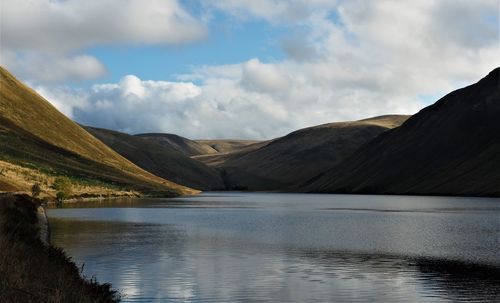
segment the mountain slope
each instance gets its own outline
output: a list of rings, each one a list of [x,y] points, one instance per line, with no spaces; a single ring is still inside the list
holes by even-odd
[[[175,150],[188,156],[192,156],[206,154],[213,154],[219,152],[207,144],[202,143],[179,136],[174,134],[152,133],[146,133],[144,134],[139,134],[134,136],[140,137],[153,143]]]
[[[139,136],[134,136],[118,132],[104,129],[89,127],[85,127],[86,130],[114,150],[140,167],[154,174],[183,185],[198,189],[206,190],[223,189],[224,185],[218,172],[214,169],[192,159],[168,145],[162,145],[155,143],[155,140],[148,140],[147,137]],[[159,135],[157,136],[161,138],[166,138]]]
[[[223,153],[235,152],[246,148],[249,146],[261,142],[254,140],[228,140],[224,139],[216,140],[191,140],[174,134],[158,133],[146,133],[144,134],[140,134],[134,135],[150,141],[178,151],[188,156],[213,155]]]
[[[500,196],[500,82],[499,78],[500,68],[497,68],[477,83],[450,93],[432,105],[422,110],[399,127],[382,135],[366,145],[339,165],[315,178],[302,187],[307,191],[353,193],[404,194],[444,195]]]
[[[219,153],[226,153],[239,151],[244,149],[251,145],[261,142],[262,141],[250,140],[234,140],[221,139],[217,140],[194,140],[201,144],[208,145]]]
[[[220,149],[225,151],[209,154],[198,155],[190,157],[203,163],[207,165],[216,167],[219,166],[230,159],[238,157],[239,155],[243,155],[252,151],[260,148],[272,142],[272,140],[266,141],[244,141],[247,142],[256,142],[234,147],[223,147]],[[210,140],[211,142],[215,141]]]
[[[407,116],[390,115],[357,121],[326,124],[299,130],[277,139],[257,149],[247,152],[230,154],[224,160],[215,163],[222,173],[228,187],[245,188],[252,190],[265,190],[284,189],[296,183],[303,182],[315,176],[324,170],[336,164],[354,152],[358,147],[391,128],[397,127],[409,117]]]
[[[142,192],[161,192],[165,194],[173,194],[194,193],[195,191],[158,177],[141,169],[109,148],[61,113],[34,91],[17,80],[6,70],[0,67],[0,159],[9,162],[32,167],[54,175],[67,175],[76,180],[80,179],[84,182],[99,182],[113,186],[120,187],[132,188]]]

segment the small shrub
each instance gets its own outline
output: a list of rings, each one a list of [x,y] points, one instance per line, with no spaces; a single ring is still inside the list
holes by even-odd
[[[57,191],[56,196],[57,200],[61,202],[66,199],[70,197],[72,193],[72,185],[70,179],[67,177],[57,177],[54,182],[52,187]]]
[[[33,198],[37,198],[40,195],[41,191],[41,187],[39,183],[35,183],[32,187],[31,190],[32,196]]]

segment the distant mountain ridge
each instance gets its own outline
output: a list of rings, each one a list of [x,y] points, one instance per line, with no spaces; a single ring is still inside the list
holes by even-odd
[[[300,188],[305,191],[315,192],[391,194],[446,195],[482,196],[500,196],[500,68],[496,68],[477,83],[449,93],[434,104],[423,109],[400,126],[383,134],[365,145],[338,165],[304,183]]]
[[[408,116],[398,115],[388,115],[358,121],[331,123],[298,130],[283,137],[259,144],[249,145],[246,150],[239,151],[220,156],[216,155],[198,156],[194,158],[218,168],[221,172],[228,188],[256,190],[283,190],[297,183],[308,180],[329,167],[335,165],[355,151],[358,147],[391,128],[397,127],[408,118]]]
[[[246,149],[249,146],[263,142],[264,141],[252,140],[242,140],[220,139],[215,139],[211,140],[194,140],[201,144],[207,145],[214,149],[218,153],[224,153],[235,152]]]
[[[249,146],[261,142],[256,140],[236,140],[224,139],[202,140],[192,140],[178,135],[165,133],[144,133],[134,135],[163,146],[174,149],[188,156],[212,155],[239,151],[244,149]]]
[[[173,134],[161,133],[146,133],[134,135],[148,141],[152,143],[160,145],[170,149],[173,149],[188,156],[192,156],[206,154],[211,154],[218,153],[218,151],[208,145]]]
[[[201,190],[219,190],[224,189],[224,184],[219,174],[216,170],[188,157],[188,155],[200,149],[188,139],[179,136],[167,134],[155,134],[153,138],[158,138],[160,141],[153,139],[147,135],[132,135],[104,129],[91,127],[85,127],[86,130],[114,150],[140,167],[156,175],[189,187]],[[161,140],[167,139],[171,140],[172,136],[178,143],[174,145]]]
[[[450,195],[475,196],[500,196],[500,68],[495,69],[477,83],[452,92],[413,116],[389,115],[355,121],[331,123],[300,129],[282,137],[267,141],[237,140],[191,140],[177,135],[156,133],[131,135],[109,130],[90,127],[84,129],[59,112],[47,101],[16,79],[6,69],[0,68],[0,191],[12,191],[20,188],[21,183],[11,182],[12,175],[31,175],[38,171],[48,176],[66,175],[85,184],[94,182],[115,188],[153,193],[162,192],[168,195],[188,194],[198,192],[188,187],[204,190],[231,189],[371,194]],[[21,187],[27,188],[27,180]],[[3,173],[8,168],[10,175]]]

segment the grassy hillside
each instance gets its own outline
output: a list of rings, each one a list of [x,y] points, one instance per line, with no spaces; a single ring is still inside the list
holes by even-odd
[[[237,152],[245,149],[249,146],[261,142],[256,140],[237,140],[221,139],[219,140],[195,140],[196,143],[207,145],[217,151],[215,152],[222,153]]]
[[[190,156],[205,154],[213,154],[219,152],[207,144],[200,143],[174,134],[150,133],[142,134],[135,135],[152,143],[160,145],[166,147],[166,148],[175,150],[185,155]]]
[[[239,156],[260,148],[272,142],[272,140],[267,141],[247,141],[250,142],[256,142],[246,145],[236,147],[238,148],[220,149],[225,151],[221,152],[192,156],[192,158],[205,164],[211,166],[216,167],[221,165],[225,162],[232,158]]]
[[[340,162],[362,145],[382,133],[403,123],[409,116],[385,116],[350,122],[331,123],[299,130],[265,144],[255,149],[242,152],[237,152],[220,157],[215,162],[212,156],[199,159],[211,163],[220,169],[225,179],[226,185],[230,188],[246,188],[252,190],[263,190],[284,189],[294,184],[308,180],[328,168]]]
[[[500,196],[500,68],[497,68],[477,83],[450,93],[432,105],[425,108],[405,122],[402,126],[383,134],[367,144],[337,166],[311,180],[303,186],[304,190],[310,191],[352,193],[445,195],[487,196]]]
[[[223,189],[224,185],[220,176],[216,170],[190,158],[184,154],[171,147],[167,144],[159,144],[155,141],[142,136],[134,136],[118,132],[99,128],[85,127],[86,130],[104,143],[123,156],[142,168],[154,174],[183,185],[202,190],[208,190]],[[159,138],[166,138],[166,137],[158,135]]]
[[[96,182],[100,184],[117,188],[135,189],[141,192],[156,193],[171,195],[194,193],[195,191],[166,180],[145,171],[121,156],[91,135],[78,125],[55,109],[51,104],[34,91],[17,80],[6,70],[0,67],[0,160],[26,167],[36,169],[50,175],[66,175],[70,177],[76,182],[91,183]]]
[[[251,145],[261,142],[254,140],[228,140],[224,139],[218,140],[191,140],[174,134],[156,133],[147,133],[141,134],[134,135],[149,141],[177,151],[189,156],[211,155],[234,152],[243,150]]]
[[[47,173],[38,169],[28,167],[15,164],[0,160],[0,192],[9,192],[30,193],[33,184],[39,184],[41,191],[39,198],[46,198],[50,200],[57,195],[57,190],[53,188],[57,175]],[[126,196],[140,196],[141,193],[131,188],[126,189],[121,187],[95,181],[87,181],[80,179],[72,181],[71,192],[71,196],[76,198],[95,197],[100,197],[104,198]]]

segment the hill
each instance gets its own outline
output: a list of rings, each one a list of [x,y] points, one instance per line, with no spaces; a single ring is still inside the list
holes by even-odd
[[[450,93],[410,118],[401,126],[383,134],[364,146],[337,166],[317,176],[302,186],[302,190],[318,192],[395,194],[440,195],[491,196],[500,196],[500,82],[499,78],[500,68],[496,68],[480,81],[474,84]]]
[[[212,155],[225,153],[229,153],[243,150],[249,146],[261,142],[254,140],[229,140],[225,139],[215,140],[192,140],[174,134],[160,133],[146,133],[144,134],[140,134],[134,135],[155,143],[167,147],[167,148],[176,150],[188,156]]]
[[[154,136],[160,140],[153,140],[148,136],[134,136],[114,131],[104,129],[89,127],[85,127],[86,130],[114,150],[126,158],[140,167],[156,175],[186,186],[202,190],[208,190],[223,189],[224,185],[218,172],[213,168],[209,167],[204,164],[190,158],[173,146],[169,144],[161,144],[155,142],[166,142],[174,137],[177,147],[183,146],[184,152],[190,154],[197,145],[190,145],[190,140],[178,136],[166,134],[166,135],[157,134]]]
[[[41,172],[43,176],[67,175],[76,183],[97,184],[105,187],[119,189],[132,189],[144,193],[156,193],[164,195],[175,195],[197,192],[156,176],[140,168],[111,149],[61,113],[34,91],[19,81],[6,70],[0,66],[0,160],[23,167],[29,167]],[[10,185],[11,179],[0,176],[0,183],[10,190],[16,185]],[[50,186],[45,181],[44,186]],[[22,191],[27,188],[17,188]]]
[[[246,141],[249,142],[256,142],[252,143],[231,148],[232,147],[226,148],[220,148],[225,152],[219,152],[215,153],[192,156],[191,158],[201,162],[207,165],[215,167],[219,166],[230,159],[235,158],[240,155],[243,155],[252,151],[260,148],[272,142],[272,140],[267,141]]]
[[[220,169],[228,188],[237,188],[253,190],[271,190],[284,189],[294,184],[308,180],[326,169],[338,163],[351,154],[363,144],[390,129],[398,126],[408,118],[408,116],[389,115],[363,120],[348,122],[331,123],[303,129],[293,132],[285,136],[260,145],[249,145],[246,150],[225,155],[222,159],[219,155],[216,162],[212,159],[217,156],[209,156],[197,159],[213,165]]]
[[[156,133],[146,133],[144,134],[138,134],[134,136],[136,136],[153,143],[175,150],[188,156],[192,156],[206,154],[213,154],[219,152],[207,144],[202,143],[179,136],[174,134]]]
[[[214,149],[218,153],[224,153],[237,152],[257,143],[259,143],[262,141],[252,140],[238,140],[222,139],[217,140],[194,140],[201,144],[207,145]]]

